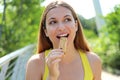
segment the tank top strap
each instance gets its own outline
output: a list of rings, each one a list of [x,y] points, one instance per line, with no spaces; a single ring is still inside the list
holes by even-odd
[[[84,80],[93,80],[93,75],[91,67],[88,59],[85,53],[79,50],[80,55],[82,62],[84,70]]]
[[[46,63],[45,62],[45,67],[44,71],[43,80],[47,80],[48,75],[49,71]],[[45,53],[45,58],[47,56],[50,51],[51,50],[46,50]]]

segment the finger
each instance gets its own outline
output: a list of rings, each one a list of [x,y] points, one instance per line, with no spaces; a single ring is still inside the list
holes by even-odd
[[[53,61],[52,60],[52,64],[58,63],[62,60],[61,59],[57,59]]]
[[[48,57],[54,54],[55,53],[57,52],[55,51],[50,51],[46,57]]]
[[[61,52],[51,52],[48,54],[49,55],[45,57],[48,58],[52,56],[59,55],[57,56],[62,55],[65,53]]]
[[[59,59],[63,56],[61,55],[53,55],[46,58],[46,63],[50,63],[55,60],[58,59]]]
[[[64,54],[63,50],[61,49],[54,49],[50,51],[47,57],[52,56],[50,55],[60,54]]]
[[[61,52],[54,52],[52,53],[48,56],[59,55],[63,55],[65,53]]]
[[[51,50],[51,52],[63,52],[63,50],[61,49],[55,49]]]

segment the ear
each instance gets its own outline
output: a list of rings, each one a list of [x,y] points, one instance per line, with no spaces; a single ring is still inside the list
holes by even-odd
[[[78,22],[79,21],[75,20],[75,23],[76,33],[78,29]]]
[[[48,36],[48,34],[46,29],[44,29],[44,31],[47,38]]]

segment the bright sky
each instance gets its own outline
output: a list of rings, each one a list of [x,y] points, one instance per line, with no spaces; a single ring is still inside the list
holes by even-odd
[[[93,2],[92,1],[94,0],[63,0],[65,1],[71,5],[75,10],[78,14],[82,15],[83,17],[87,19],[91,18],[95,16],[94,5],[93,7]],[[113,11],[113,7],[118,4],[120,4],[120,0],[99,0],[100,2],[101,7],[103,15],[105,15],[110,12]],[[54,0],[45,0],[44,6],[45,5],[46,5],[50,2]],[[4,11],[3,10],[3,6],[0,6],[0,12]]]
[[[94,0],[63,0],[65,1],[71,5],[75,10],[78,14],[82,15],[83,17],[87,19],[91,18],[95,16],[94,6],[92,1]],[[99,0],[100,2],[101,7],[103,15],[105,15],[110,12],[113,11],[113,7],[118,4],[120,4],[120,0]],[[54,0],[46,0],[45,4],[44,2],[45,5]]]

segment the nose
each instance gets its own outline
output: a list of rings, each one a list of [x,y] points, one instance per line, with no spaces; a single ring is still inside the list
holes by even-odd
[[[65,25],[63,23],[59,23],[58,25],[58,29],[59,31],[63,31],[65,29]]]

